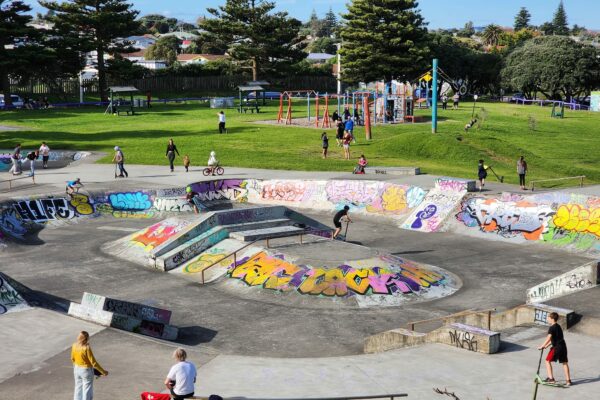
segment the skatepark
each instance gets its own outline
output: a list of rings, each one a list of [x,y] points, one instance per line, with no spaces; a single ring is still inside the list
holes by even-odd
[[[129,166],[130,179],[114,180],[110,167],[94,164],[93,154],[66,166],[38,174],[35,186],[26,180],[0,194],[0,252],[2,259],[1,360],[9,360],[0,367],[0,397],[61,399],[73,393],[68,348],[79,330],[89,330],[96,356],[111,375],[96,381],[96,399],[137,398],[142,391],[160,391],[173,349],[182,345],[199,368],[196,396],[220,395],[226,398],[312,398],[406,394],[409,398],[436,399],[435,387],[453,392],[462,399],[530,397],[541,343],[546,335],[545,315],[558,310],[566,333],[574,385],[567,389],[540,387],[538,399],[595,398],[599,385],[598,361],[589,355],[599,351],[598,210],[600,191],[597,187],[549,192],[525,192],[507,184],[491,184],[485,192],[473,192],[472,182],[462,179],[386,171],[363,175],[228,168],[224,176],[209,181],[199,169],[170,175],[165,167]],[[331,240],[333,214],[348,204],[353,222],[343,229],[344,240]],[[70,198],[64,194],[64,181],[77,175],[86,186]],[[184,198],[189,185],[206,208],[196,215]]]

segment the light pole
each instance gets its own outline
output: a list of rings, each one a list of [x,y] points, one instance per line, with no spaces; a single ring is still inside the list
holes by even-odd
[[[341,46],[341,42],[337,43],[336,42],[337,52],[337,95],[341,95],[342,91],[341,76],[341,56],[340,52]]]
[[[475,94],[473,97],[474,99],[473,106],[472,117],[471,119],[475,118],[474,117],[475,106],[478,98],[478,95]]]

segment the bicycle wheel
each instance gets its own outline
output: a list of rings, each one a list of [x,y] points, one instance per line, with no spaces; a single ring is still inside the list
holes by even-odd
[[[216,174],[219,175],[223,175],[224,173],[224,169],[221,167],[217,167],[216,170]]]
[[[203,174],[204,176],[208,176],[212,173],[211,172],[210,168],[207,168],[203,169]]]

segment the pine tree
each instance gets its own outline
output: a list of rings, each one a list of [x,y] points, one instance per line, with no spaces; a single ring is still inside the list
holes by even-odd
[[[331,7],[325,16],[324,21],[324,36],[331,37],[336,37],[339,24],[338,19],[336,15],[333,11]]]
[[[514,28],[515,32],[517,32],[523,29],[526,29],[530,27],[531,14],[530,13],[527,9],[526,7],[521,7],[521,8],[518,14],[516,15],[514,24]]]
[[[568,25],[567,15],[564,6],[563,1],[561,0],[553,18],[552,23],[554,30],[554,35],[560,35],[567,36],[571,33]]]
[[[340,30],[343,44],[341,49],[343,78],[347,82],[368,82],[383,79],[388,81],[394,78],[407,79],[422,71],[428,63],[426,59],[427,51],[426,41],[427,35],[426,24],[418,9],[418,2],[414,0],[353,0],[348,7],[348,12],[343,15],[343,26]]]
[[[127,47],[121,43],[117,39],[132,35],[139,29],[139,22],[135,21],[139,11],[132,10],[132,5],[126,0],[68,0],[63,2],[40,0],[41,5],[56,13],[50,20],[55,23],[56,28],[66,37],[70,35],[80,51],[84,52],[97,51],[97,65],[99,85],[101,99],[105,101],[108,99],[107,88],[106,65],[105,61],[107,55],[127,51]]]
[[[10,87],[9,75],[14,74],[24,67],[29,62],[31,55],[30,43],[16,43],[20,40],[26,38],[30,41],[37,36],[36,30],[26,25],[32,20],[32,16],[28,14],[31,10],[31,7],[22,1],[10,1],[0,0],[0,83],[4,97],[5,106],[12,106]]]
[[[275,3],[262,0],[227,0],[225,4],[217,9],[208,7],[207,11],[215,18],[207,18],[201,24],[201,28],[205,30],[229,46],[229,53],[232,59],[240,63],[249,63],[252,71],[253,80],[258,80],[259,76],[263,76],[269,73],[282,71],[285,67],[304,59],[306,55],[303,51],[303,37],[298,34],[302,25],[300,21],[289,17],[286,12],[271,13],[275,7]]]

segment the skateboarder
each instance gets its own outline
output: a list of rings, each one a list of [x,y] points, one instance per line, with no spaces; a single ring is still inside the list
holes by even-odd
[[[562,328],[560,326],[557,322],[559,317],[556,312],[553,312],[548,315],[547,319],[550,326],[546,339],[542,345],[537,349],[542,350],[552,345],[552,347],[546,359],[546,367],[548,376],[543,382],[551,384],[556,383],[554,377],[551,362],[559,362],[563,364],[566,382],[566,386],[571,386],[571,381],[570,372],[568,364],[567,349],[566,343],[564,340]]]
[[[333,235],[333,239],[337,238],[337,237],[341,231],[342,227],[342,222],[341,224],[342,219],[344,219],[351,223],[352,223],[352,221],[348,215],[348,214],[350,207],[346,205],[344,208],[336,213],[333,220],[335,228],[336,228]]]

